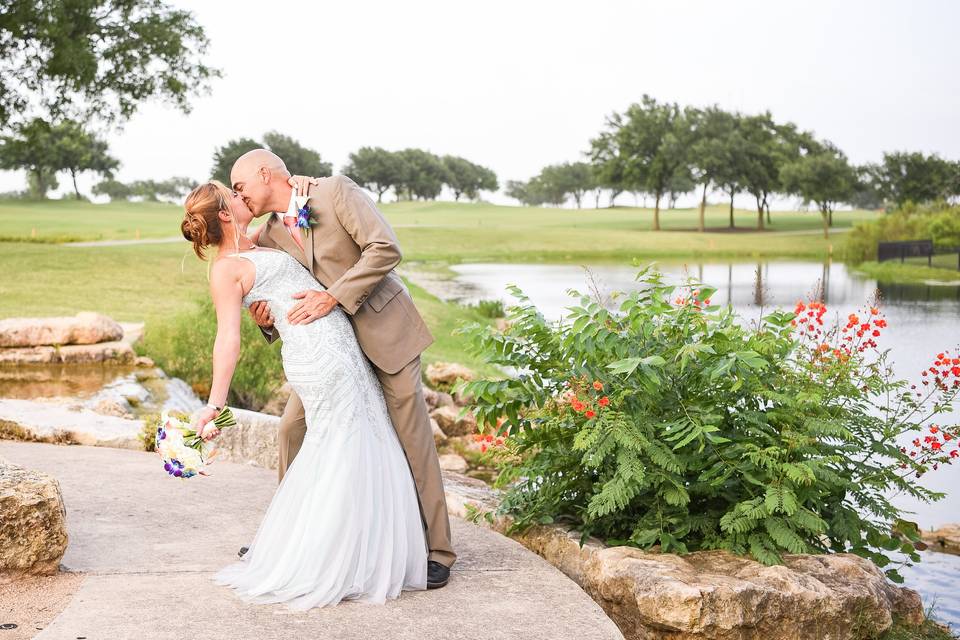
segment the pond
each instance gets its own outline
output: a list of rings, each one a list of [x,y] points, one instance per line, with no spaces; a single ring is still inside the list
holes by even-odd
[[[877,292],[890,326],[882,337],[881,347],[889,347],[897,376],[916,381],[938,351],[957,348],[960,337],[960,287],[931,285],[887,285],[852,273],[841,263],[787,262],[663,263],[657,264],[671,282],[682,283],[689,277],[718,289],[713,301],[732,305],[746,321],[774,307],[791,308],[799,300],[809,299],[821,288],[830,313],[842,317],[861,308]],[[505,290],[508,283],[518,285],[548,318],[560,318],[572,301],[566,292],[570,287],[586,293],[596,291],[603,297],[614,291],[628,291],[637,287],[634,267],[602,265],[586,268],[564,265],[494,264],[464,264],[451,267],[457,274],[445,289],[444,297],[469,303],[484,299],[502,299],[506,303],[513,301]],[[960,558],[925,553],[936,561],[920,565],[907,572],[910,584],[922,592],[927,602],[938,601],[940,617],[960,627],[960,597],[956,596],[960,581]],[[948,496],[938,503],[927,505],[907,499],[896,500],[924,529],[960,521],[960,464],[927,475],[925,485]]]

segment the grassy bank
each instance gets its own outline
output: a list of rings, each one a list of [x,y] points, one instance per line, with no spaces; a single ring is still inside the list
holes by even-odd
[[[852,269],[857,272],[884,283],[927,283],[934,282],[955,284],[960,282],[960,270],[940,268],[917,264],[902,264],[898,262],[888,262],[880,263],[871,261],[862,263]]]

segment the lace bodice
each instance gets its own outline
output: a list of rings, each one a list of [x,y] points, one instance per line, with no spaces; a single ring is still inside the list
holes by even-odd
[[[256,271],[253,285],[242,301],[245,308],[257,301],[266,301],[270,307],[282,343],[281,352],[285,374],[304,405],[309,438],[319,438],[328,428],[354,428],[361,425],[372,430],[376,436],[382,438],[392,429],[383,402],[382,389],[359,345],[347,314],[338,306],[325,316],[307,324],[290,324],[286,315],[300,301],[293,294],[306,290],[325,290],[311,273],[289,254],[275,250],[261,248],[237,254],[254,263]]]

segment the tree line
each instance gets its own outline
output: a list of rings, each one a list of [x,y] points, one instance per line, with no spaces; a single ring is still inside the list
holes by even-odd
[[[825,235],[832,222],[832,212],[840,204],[871,208],[960,197],[960,163],[916,152],[885,153],[880,163],[854,166],[837,146],[787,122],[777,122],[769,112],[751,116],[714,107],[699,108],[659,102],[646,94],[641,101],[611,115],[585,154],[590,161],[547,166],[529,181],[508,181],[506,193],[527,205],[562,204],[572,197],[579,208],[585,193],[594,192],[597,206],[601,190],[609,191],[611,206],[622,192],[649,194],[654,202],[653,230],[659,230],[661,206],[666,200],[671,208],[678,195],[699,191],[698,230],[705,231],[705,210],[708,192],[721,191],[729,200],[729,227],[734,228],[734,197],[740,194],[751,195],[756,205],[758,230],[770,223],[770,201],[774,195],[796,196],[816,205],[823,218]]]
[[[363,147],[349,155],[348,161],[341,172],[377,195],[378,202],[382,202],[384,194],[392,189],[398,200],[433,200],[439,196],[444,186],[449,188],[458,202],[463,197],[473,200],[477,199],[482,191],[497,191],[499,187],[496,174],[491,170],[461,157],[449,155],[439,156],[428,151],[410,148],[398,151],[389,151],[379,147]],[[282,158],[291,173],[319,177],[332,175],[332,164],[322,161],[319,153],[303,146],[291,138],[274,132],[264,135],[262,142],[247,138],[233,140],[218,148],[214,154],[212,176],[229,185],[229,174],[233,161],[245,152],[259,147],[268,148]]]

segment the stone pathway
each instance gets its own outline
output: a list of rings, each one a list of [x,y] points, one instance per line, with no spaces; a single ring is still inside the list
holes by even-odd
[[[276,472],[227,462],[214,465],[212,477],[182,482],[165,476],[152,453],[104,448],[0,441],[0,455],[11,462],[52,474],[59,480],[66,504],[70,542],[63,563],[65,569],[85,575],[70,603],[36,638],[40,640],[201,638],[208,640],[255,637],[259,640],[278,638],[503,639],[623,639],[619,631],[597,604],[566,576],[516,542],[457,518],[452,519],[454,542],[460,556],[447,588],[427,592],[407,592],[382,607],[352,603],[300,613],[279,605],[248,605],[236,598],[231,590],[211,583],[212,573],[235,559],[236,549],[251,538],[276,486]]]

